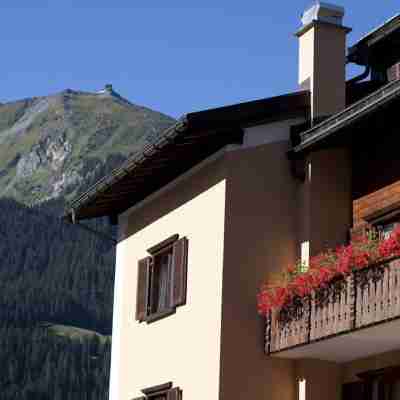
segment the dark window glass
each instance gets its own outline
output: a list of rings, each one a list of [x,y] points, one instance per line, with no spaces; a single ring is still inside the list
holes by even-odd
[[[170,308],[171,288],[171,283],[170,285],[171,277],[172,253],[172,246],[168,249],[163,251],[154,257],[152,266],[151,307],[151,313],[160,313]]]

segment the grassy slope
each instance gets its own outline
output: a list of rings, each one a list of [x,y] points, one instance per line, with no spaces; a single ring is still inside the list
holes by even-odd
[[[65,325],[55,324],[44,322],[39,325],[43,328],[47,329],[47,331],[53,335],[67,338],[74,341],[81,341],[85,339],[91,340],[96,336],[102,345],[107,341],[111,340],[111,335],[102,335],[92,330],[84,329],[77,327]]]

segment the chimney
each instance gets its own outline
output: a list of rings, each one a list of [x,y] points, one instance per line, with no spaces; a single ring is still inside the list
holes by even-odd
[[[104,89],[105,92],[111,93],[113,92],[113,88],[112,84],[105,84]]]
[[[346,34],[352,30],[342,25],[345,8],[322,2],[318,2],[305,11],[302,17],[302,26],[296,35],[299,39],[299,85],[304,90],[311,90],[311,120],[317,123],[320,119],[345,109],[345,86]]]

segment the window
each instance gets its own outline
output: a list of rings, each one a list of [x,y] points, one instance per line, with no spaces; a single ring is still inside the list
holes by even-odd
[[[385,239],[389,238],[392,232],[399,222],[399,215],[395,216],[397,217],[392,218],[382,219],[377,222],[375,222],[373,226],[376,228],[381,239]]]
[[[378,226],[378,229],[383,239],[386,239],[390,237],[390,235],[396,226],[397,224],[397,222],[389,222]]]
[[[145,321],[149,323],[175,313],[177,307],[186,303],[187,260],[188,244],[187,238],[183,238],[179,239],[179,235],[174,235],[146,251],[151,255],[138,261],[137,297],[136,308],[136,319],[140,322]]]
[[[400,203],[395,203],[374,213],[370,215],[365,218],[369,224],[373,225],[378,231],[381,238],[385,239],[389,237],[394,228],[397,226],[400,221]]]
[[[173,387],[172,381],[167,383],[163,384],[144,389],[140,391],[145,395],[132,400],[182,400],[182,390],[178,387]]]
[[[161,313],[167,311],[169,308],[169,301],[171,289],[171,285],[168,283],[171,281],[172,253],[172,245],[167,248],[162,250],[152,258],[151,265],[152,267],[150,273],[151,286],[150,295],[150,301],[149,305],[151,314]]]
[[[364,372],[357,375],[362,381],[363,390],[362,400],[400,400],[400,367],[395,366],[382,369]]]

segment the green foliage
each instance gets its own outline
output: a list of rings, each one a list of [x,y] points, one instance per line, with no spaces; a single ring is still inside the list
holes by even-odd
[[[0,329],[0,345],[2,349],[0,353],[0,363],[3,367],[0,377],[1,398],[5,400],[39,400],[104,400],[108,399],[107,383],[109,378],[109,371],[111,348],[111,340],[103,341],[88,339],[84,336],[79,340],[72,340],[68,338],[56,336],[45,329],[39,327],[27,328],[1,324]],[[19,357],[14,356],[18,353]]]
[[[1,400],[22,399],[107,399],[109,374],[114,266],[114,248],[112,243],[76,226],[64,223],[56,216],[60,211],[61,203],[52,202],[42,205],[40,209],[30,209],[9,199],[0,199],[0,322],[0,363],[3,367],[0,382]],[[102,219],[91,223],[91,227],[98,230],[108,230],[110,235],[114,234]]]
[[[71,340],[81,342],[82,340],[86,340],[96,342],[100,342],[103,346],[107,341],[111,341],[111,335],[102,335],[95,331],[66,325],[47,323],[49,322],[44,322],[39,325],[43,328],[47,328],[48,332],[54,335],[71,339]]]

